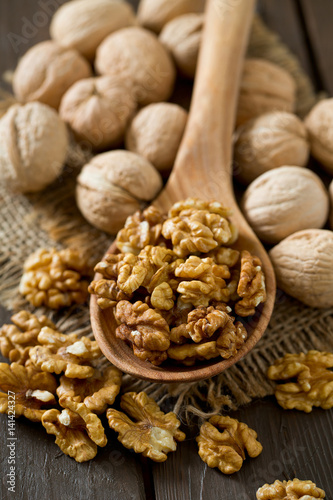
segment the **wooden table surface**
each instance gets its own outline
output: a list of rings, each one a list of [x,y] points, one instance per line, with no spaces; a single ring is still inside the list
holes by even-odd
[[[333,437],[333,410],[327,411],[316,409],[310,414],[294,411],[283,411],[272,398],[260,400],[231,414],[255,429],[265,450],[257,459],[246,459],[241,471],[231,476],[224,476],[217,470],[208,468],[198,456],[195,438],[198,429],[186,429],[188,437],[168,459],[164,464],[156,464],[123,448],[117,440],[115,433],[108,431],[108,446],[99,450],[97,457],[88,463],[79,464],[63,454],[54,443],[54,436],[47,435],[40,426],[23,419],[16,422],[16,492],[11,494],[7,489],[9,447],[7,449],[7,417],[1,414],[0,454],[2,476],[1,499],[13,498],[23,500],[83,500],[95,498],[102,500],[154,499],[159,500],[212,500],[221,499],[254,500],[257,488],[276,479],[310,479],[326,491],[327,500],[333,499],[333,483],[332,479],[333,461],[332,443]],[[261,14],[269,26],[277,31],[298,56],[315,83],[317,90],[325,90],[333,96],[333,0],[260,0],[259,7]],[[65,0],[1,0],[0,7],[1,52],[0,63],[1,74],[8,69],[14,69],[17,60],[31,45],[48,38],[48,27],[52,10]],[[0,307],[1,324],[9,321],[10,314]]]

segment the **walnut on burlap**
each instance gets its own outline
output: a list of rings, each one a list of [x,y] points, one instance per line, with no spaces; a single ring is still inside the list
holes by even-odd
[[[333,310],[318,310],[309,308],[278,291],[275,311],[266,333],[254,349],[242,360],[222,374],[206,381],[190,384],[155,384],[135,379],[127,375],[124,379],[125,389],[138,392],[144,390],[159,403],[170,396],[176,413],[183,411],[203,417],[208,417],[219,412],[224,408],[233,408],[248,403],[253,399],[273,394],[274,383],[266,378],[267,367],[288,352],[295,353],[312,349],[328,351],[333,349]],[[17,301],[17,288],[22,272],[22,263],[30,253],[41,247],[72,246],[84,249],[97,262],[111,243],[110,237],[89,225],[81,216],[74,201],[75,180],[80,168],[89,157],[89,152],[84,152],[76,145],[72,145],[68,155],[67,166],[61,178],[43,192],[32,196],[12,195],[0,187],[0,302],[11,309],[28,308],[26,303]],[[263,57],[289,70],[296,80],[298,89],[297,111],[302,116],[317,102],[310,80],[303,72],[298,61],[284,44],[257,18],[254,23],[249,52],[250,57]],[[57,322],[58,314],[41,309],[36,312],[51,315],[61,332],[91,334],[88,307],[71,307]],[[6,107],[5,101],[0,104],[0,115]]]

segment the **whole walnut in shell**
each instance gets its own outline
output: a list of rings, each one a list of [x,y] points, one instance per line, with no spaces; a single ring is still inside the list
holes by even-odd
[[[286,166],[264,173],[249,185],[242,199],[242,207],[245,217],[260,239],[268,243],[277,243],[286,237],[300,230],[314,228],[318,229],[323,227],[327,220],[329,209],[329,197],[324,185],[319,177],[313,172],[303,167]]]
[[[269,170],[286,165],[293,165],[303,167],[306,165],[309,155],[309,145],[307,139],[307,133],[304,123],[295,115],[281,111],[265,114],[246,123],[238,129],[234,150],[235,174],[238,180],[248,184],[260,175]]]
[[[0,167],[1,183],[13,191],[22,192],[34,192],[42,190],[56,179],[61,172],[67,153],[68,141],[67,130],[65,125],[58,115],[55,110],[44,104],[37,102],[32,102],[24,105],[14,104],[0,120]]]
[[[201,14],[190,13],[192,14],[185,14],[172,20],[166,24],[161,33],[159,39],[172,55],[178,69],[183,75],[190,78],[194,78],[195,74],[199,50],[201,42],[203,24],[204,22],[204,16]]]
[[[55,40],[61,45],[65,47],[75,48],[83,55],[90,60],[94,58],[96,50],[99,44],[111,33],[122,28],[136,24],[135,16],[132,7],[127,3],[121,0],[73,0],[64,4],[58,9],[53,18],[50,27],[50,32],[51,38]]]
[[[157,33],[161,31],[165,24],[174,19],[184,14],[191,13],[201,12],[204,10],[205,0],[141,0],[138,9],[138,20],[141,25]]]
[[[271,111],[282,111],[293,112],[295,105],[295,99],[296,85],[292,76],[285,70],[279,66],[273,63],[263,59],[250,58],[245,61],[242,76],[236,121],[238,125],[242,124],[251,119]]]
[[[332,181],[329,187],[330,205],[330,225],[333,230],[333,181]]]
[[[312,156],[317,159],[330,174],[333,175],[333,98],[325,99],[316,104],[305,119],[305,124],[308,130]]]
[[[14,74],[13,87],[16,96],[22,101],[40,101],[56,109],[58,109],[62,96],[68,88],[78,80],[89,77],[93,71],[88,62],[75,50],[63,48],[54,41],[45,41],[36,45],[29,49],[19,62]]]
[[[333,306],[333,232],[328,230],[312,229],[300,231],[286,238],[271,250],[269,254],[273,264],[277,279],[278,286],[284,291],[309,306],[320,308],[327,308]]]
[[[121,150],[117,150],[96,155],[90,162],[84,166],[77,180],[76,198],[79,208],[86,219],[96,227],[113,235],[122,228],[128,216],[140,209],[148,202],[155,198],[162,187],[161,176],[147,160],[133,153]]]
[[[84,79],[77,82],[67,91],[62,100],[59,112],[62,119],[69,124],[75,135],[78,140],[85,141],[95,150],[100,150],[105,148],[118,146],[122,141],[127,123],[129,118],[136,108],[136,104],[128,87],[125,81],[114,77],[105,76],[103,77]]]
[[[95,66],[98,73],[111,75],[127,80],[132,89],[135,98],[139,104],[144,105],[156,102],[167,100],[170,96],[172,92],[176,74],[174,64],[169,54],[154,34],[142,28],[133,27],[120,30],[108,36],[97,49]]]
[[[155,103],[145,107],[135,116],[128,129],[126,136],[126,148],[131,151],[136,152],[151,162],[159,171],[166,172],[170,171],[174,163],[187,121],[187,112],[178,105],[169,103]]]

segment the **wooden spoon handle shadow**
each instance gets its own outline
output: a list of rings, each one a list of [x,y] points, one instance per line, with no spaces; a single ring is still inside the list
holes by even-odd
[[[188,122],[172,173],[165,188],[153,204],[166,212],[174,202],[190,196],[218,200],[235,211],[239,210],[233,194],[231,168],[232,152],[232,140],[240,82],[244,58],[254,12],[255,0],[208,0],[207,5],[205,25]]]

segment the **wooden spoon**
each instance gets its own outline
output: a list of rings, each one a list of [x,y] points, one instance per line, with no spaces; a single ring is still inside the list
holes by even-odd
[[[130,347],[115,336],[116,323],[111,309],[102,310],[98,307],[96,296],[91,296],[91,321],[94,334],[104,355],[115,365],[123,371],[136,377],[158,382],[188,382],[208,378],[222,372],[246,355],[255,345],[262,336],[270,319],[274,304],[276,284],[272,266],[265,250],[245,220],[238,207],[233,194],[231,157],[232,153],[232,139],[242,67],[254,10],[255,0],[208,0],[203,38],[188,123],[174,167],[165,189],[153,204],[165,213],[174,202],[193,196],[208,200],[216,200],[233,209],[233,222],[238,226],[240,235],[236,248],[245,249],[260,257],[266,277],[267,297],[266,303],[258,308],[256,315],[248,319],[246,326],[248,333],[247,341],[235,356],[227,360],[215,359],[203,365],[188,367],[177,366],[156,367],[135,357]],[[113,252],[117,249],[113,244],[108,252]],[[95,279],[102,278],[98,274]]]

